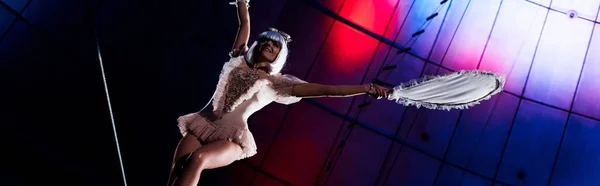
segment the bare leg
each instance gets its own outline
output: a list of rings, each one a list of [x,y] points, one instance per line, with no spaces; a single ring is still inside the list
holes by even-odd
[[[183,171],[181,177],[175,181],[174,185],[179,186],[197,186],[200,176],[202,170],[206,169],[210,169],[217,168],[229,165],[233,162],[240,156],[243,151],[239,145],[234,143],[227,140],[220,140],[206,145],[194,151]]]
[[[180,141],[176,149],[173,160],[172,165],[172,167],[169,175],[168,186],[171,186],[175,180],[179,177],[182,171],[179,169],[183,169],[181,167],[185,165],[188,157],[193,151],[201,147],[203,147],[202,146],[195,136],[188,134],[187,133]]]

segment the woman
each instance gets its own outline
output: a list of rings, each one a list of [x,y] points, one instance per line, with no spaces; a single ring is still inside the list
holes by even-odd
[[[315,97],[343,97],[367,94],[377,97],[387,97],[389,89],[374,84],[333,86],[308,83],[290,75],[283,75],[279,73],[286,62],[288,54],[288,44],[291,40],[288,34],[272,29],[260,34],[257,41],[248,49],[247,44],[249,37],[250,27],[247,1],[237,0],[235,4],[238,10],[239,28],[235,42],[230,53],[231,58],[223,67],[212,102],[213,107],[212,111],[202,111],[185,115],[178,118],[178,125],[183,136],[179,143],[175,153],[168,185],[197,185],[202,170],[226,166],[237,160],[250,157],[256,154],[256,147],[252,134],[248,129],[247,120],[250,115],[272,102],[284,104],[291,104],[297,102],[302,98]]]

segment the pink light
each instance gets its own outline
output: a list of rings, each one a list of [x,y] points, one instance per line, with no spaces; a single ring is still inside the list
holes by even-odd
[[[506,84],[505,89],[511,92],[520,94],[523,88],[531,62],[533,58],[537,44],[548,10],[528,2],[522,1],[504,1],[500,11],[493,31],[481,63],[480,69],[492,71],[506,75]]]
[[[332,68],[335,68],[345,74],[359,74],[365,72],[360,72],[370,61],[371,56],[373,55],[374,49],[378,42],[377,40],[342,23],[336,22],[330,33],[329,38],[325,45],[329,52],[326,54],[327,63],[333,65]],[[397,1],[396,0],[378,1],[355,0],[346,2],[339,15],[379,35],[383,34],[386,26],[391,16]]]
[[[396,7],[397,0],[376,1],[366,0],[347,0],[339,15],[379,35],[382,35],[394,9],[395,5]]]

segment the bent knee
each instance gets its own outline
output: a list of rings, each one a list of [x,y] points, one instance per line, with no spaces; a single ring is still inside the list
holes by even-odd
[[[227,141],[218,141],[198,149],[192,153],[192,155],[189,162],[200,169],[210,169],[219,167],[231,164],[234,161],[241,155],[243,151],[241,146],[237,144]]]
[[[200,168],[200,169],[204,169],[207,164],[208,164],[209,159],[205,152],[204,152],[197,150],[193,152],[190,158],[190,162],[194,164]]]

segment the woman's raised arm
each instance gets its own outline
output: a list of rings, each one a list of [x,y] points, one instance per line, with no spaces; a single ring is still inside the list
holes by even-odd
[[[248,0],[236,0],[236,4],[239,24],[237,35],[232,48],[232,52],[240,54],[244,52],[248,49],[247,48],[249,38],[250,30],[250,20],[248,10]]]

